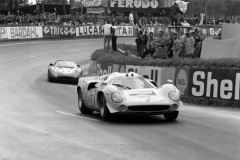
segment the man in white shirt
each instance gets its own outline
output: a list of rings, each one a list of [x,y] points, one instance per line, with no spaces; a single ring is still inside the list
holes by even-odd
[[[134,21],[133,12],[130,12],[129,17],[130,25],[134,25]]]
[[[105,51],[109,52],[110,50],[110,46],[111,34],[111,30],[112,24],[111,26],[110,21],[106,21],[108,22],[103,26],[104,32],[104,51]]]

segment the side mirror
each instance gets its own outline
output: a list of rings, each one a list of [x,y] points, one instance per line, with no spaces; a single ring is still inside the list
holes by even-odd
[[[53,63],[50,63],[49,66],[53,66]]]
[[[76,66],[80,68],[80,65],[78,65]]]
[[[149,79],[149,76],[147,75],[143,75],[144,78]]]

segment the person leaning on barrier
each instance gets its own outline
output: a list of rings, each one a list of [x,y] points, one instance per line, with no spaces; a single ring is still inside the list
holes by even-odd
[[[106,21],[108,22],[103,26],[104,32],[104,51],[105,51],[109,52],[110,50],[110,46],[111,34],[111,30],[112,24],[111,26],[110,21]]]
[[[173,34],[172,31],[169,35],[168,47],[168,51],[167,51],[169,59],[170,58],[174,57],[173,56],[173,46],[174,42],[173,38]]]
[[[155,46],[156,42],[156,40],[153,36],[153,32],[150,32],[149,35],[148,42],[147,43],[145,52],[142,54],[141,58],[145,58],[147,54],[151,53],[151,56],[153,56],[153,54],[154,54],[156,50]]]
[[[191,34],[192,33],[187,32],[189,33],[186,33],[186,44],[185,48],[186,52],[186,57],[193,58],[194,48],[195,41]]]
[[[116,27],[114,22],[112,22],[111,33],[112,45],[112,49],[113,51],[117,51],[117,34],[118,36],[117,29],[117,25]]]
[[[143,53],[144,49],[144,43],[143,34],[143,30],[142,26],[139,26],[138,32],[136,38],[135,42],[136,42],[137,47],[137,51],[140,57]]]
[[[155,40],[157,41],[156,44],[156,51],[153,55],[154,60],[155,58],[159,58],[164,59],[168,58],[167,51],[168,50],[167,46],[168,42],[168,39],[165,35],[164,37],[164,32],[161,30],[159,30],[159,37]]]
[[[175,31],[175,33],[173,33],[174,44],[173,45],[173,58],[175,58],[179,57],[181,49],[180,42],[179,38],[178,40],[178,35]]]
[[[144,47],[144,53],[147,49],[147,45],[149,37],[148,36],[148,31],[146,30],[145,29],[143,37],[143,41],[144,45],[143,43]]]

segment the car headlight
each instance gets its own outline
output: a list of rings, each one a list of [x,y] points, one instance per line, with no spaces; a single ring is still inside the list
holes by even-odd
[[[122,95],[118,92],[114,92],[111,94],[111,98],[113,102],[120,103],[124,100],[123,99]]]
[[[168,95],[170,99],[176,102],[178,102],[180,98],[179,94],[177,94],[179,93],[175,91],[171,91],[171,93],[170,91]]]
[[[52,70],[52,76],[57,77],[58,75],[56,69],[52,69],[51,72]]]

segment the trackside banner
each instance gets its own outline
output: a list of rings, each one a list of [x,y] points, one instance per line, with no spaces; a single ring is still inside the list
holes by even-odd
[[[189,91],[190,95],[199,98],[203,98],[220,99],[233,101],[239,103],[240,97],[240,71],[239,69],[233,70],[235,69],[222,70],[218,70],[198,69],[190,69],[189,84]]]
[[[79,26],[81,27],[76,27],[76,35],[77,37],[87,35],[103,35],[104,33],[103,26]],[[133,29],[133,27],[131,26],[118,26],[116,32],[117,36],[134,36]]]
[[[7,38],[10,39],[32,39],[43,38],[43,36],[42,27],[40,26],[22,26],[18,27],[6,27],[7,29]]]
[[[7,32],[7,28],[5,27],[0,27],[0,40],[3,40],[8,38]]]
[[[74,26],[44,26],[42,27],[43,33],[43,37],[75,37],[76,35],[76,30]]]
[[[146,12],[159,12],[159,0],[110,0],[110,10],[113,11],[129,11]]]

